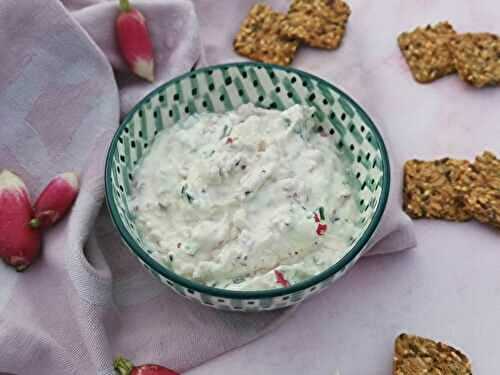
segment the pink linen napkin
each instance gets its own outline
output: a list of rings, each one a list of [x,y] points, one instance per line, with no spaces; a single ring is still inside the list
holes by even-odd
[[[251,1],[196,1],[197,19],[193,4],[186,0],[138,0],[134,3],[148,18],[156,52],[157,78],[155,85],[144,82],[130,75],[118,54],[114,43],[113,24],[117,11],[115,2],[92,0],[21,0],[5,0],[0,3],[0,42],[4,49],[0,57],[0,168],[12,169],[25,180],[34,198],[52,175],[73,169],[81,173],[81,191],[70,215],[45,235],[43,257],[25,273],[19,274],[0,263],[0,371],[22,375],[39,374],[87,374],[112,375],[112,358],[120,353],[137,362],[158,362],[183,371],[248,342],[267,332],[290,314],[292,310],[254,314],[224,313],[197,305],[176,296],[149,275],[123,247],[102,205],[104,192],[103,170],[107,147],[122,114],[154,87],[204,61],[201,34],[210,63],[231,61],[236,58],[231,49],[231,39]],[[414,246],[414,240],[408,220],[401,212],[397,199],[399,187],[396,182],[387,215],[372,243],[377,251],[394,251]],[[312,73],[323,74],[320,67],[308,67]],[[397,182],[399,165],[393,165]]]

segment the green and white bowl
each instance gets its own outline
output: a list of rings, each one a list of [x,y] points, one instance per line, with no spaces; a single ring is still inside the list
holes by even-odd
[[[159,87],[138,103],[126,117],[115,134],[108,151],[105,171],[106,197],[113,221],[127,247],[151,273],[178,294],[195,301],[219,309],[239,311],[260,311],[277,309],[298,303],[325,288],[343,275],[361,256],[378,225],[386,205],[390,186],[389,162],[383,140],[374,123],[357,103],[346,94],[331,84],[310,74],[294,69],[258,63],[234,63],[204,68],[187,73]],[[297,103],[315,107],[318,127],[322,127],[350,167],[350,179],[357,193],[361,217],[358,235],[350,245],[342,259],[323,272],[291,287],[260,291],[231,291],[210,287],[182,277],[155,260],[151,255],[151,251],[138,232],[129,205],[134,167],[147,152],[159,132],[194,113],[231,111],[244,103],[250,103],[267,108],[285,109]]]

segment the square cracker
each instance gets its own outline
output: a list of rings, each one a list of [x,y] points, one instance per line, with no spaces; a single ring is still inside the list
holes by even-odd
[[[245,20],[244,20],[238,33],[235,38],[233,45],[236,52],[246,57],[263,62],[284,65],[289,65],[292,61],[299,45],[298,41],[292,40],[282,36],[279,34],[286,15],[273,11],[270,6],[263,4],[256,4],[251,9]]]
[[[500,38],[496,35],[488,33],[467,33],[454,37],[451,44],[451,49],[454,59],[454,63],[459,75],[462,80],[477,87],[488,85],[500,84]]]
[[[393,375],[422,375],[426,374],[435,375],[445,375],[449,374],[460,375],[472,375],[471,364],[467,356],[456,349],[445,344],[421,337],[413,335],[408,335],[403,333],[396,338],[395,343],[395,352],[393,360]]]
[[[445,158],[440,160],[428,161],[411,160],[406,162],[404,166],[404,183],[403,190],[404,202],[403,207],[406,213],[413,218],[432,218],[459,221],[465,221],[471,218],[470,214],[465,209],[462,194],[454,188],[455,184],[468,169],[471,164],[465,160],[456,160]]]
[[[447,22],[441,22],[433,26],[419,27],[410,32],[404,32],[399,35],[398,40],[399,47],[408,65],[415,80],[422,83],[428,83],[448,74],[455,72],[454,60],[450,48],[450,40],[457,34],[452,26]]]
[[[342,0],[294,0],[289,9],[282,31],[282,35],[291,38],[297,39],[313,47],[329,49],[337,49],[341,43],[351,11],[347,3]]]
[[[466,212],[478,221],[489,224],[500,229],[500,160],[496,158],[493,153],[486,151],[481,155],[476,157],[474,163],[469,166],[464,174],[461,175],[456,188],[462,193]]]

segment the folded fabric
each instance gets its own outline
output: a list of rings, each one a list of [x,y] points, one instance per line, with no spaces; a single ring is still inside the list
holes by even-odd
[[[200,1],[195,3],[201,24],[200,30],[193,3],[186,0],[136,0],[136,4],[148,19],[156,54],[157,78],[153,85],[131,75],[118,54],[114,40],[114,20],[118,12],[115,1],[79,0],[45,0],[5,0],[0,3],[0,40],[3,50],[0,60],[0,168],[13,170],[25,180],[34,198],[51,176],[70,170],[81,172],[81,190],[69,217],[45,234],[42,258],[22,275],[0,263],[0,371],[22,375],[39,374],[89,374],[112,375],[112,358],[120,353],[137,362],[158,362],[183,371],[252,340],[267,332],[288,316],[292,310],[255,314],[224,313],[194,304],[175,295],[150,276],[124,248],[102,205],[104,193],[103,169],[107,147],[122,114],[154,87],[204,61],[201,34],[206,44],[211,63],[234,60],[231,50],[232,36],[250,1]],[[395,183],[388,213],[373,242],[377,250],[398,250],[412,246],[414,242],[406,217],[402,214],[396,199],[399,187]],[[313,73],[329,75],[319,69],[308,69]],[[223,18],[225,23],[222,29],[217,22]]]

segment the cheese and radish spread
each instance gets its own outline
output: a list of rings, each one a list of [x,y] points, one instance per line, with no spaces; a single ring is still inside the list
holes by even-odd
[[[263,290],[290,286],[322,272],[342,258],[359,231],[360,214],[354,189],[349,183],[349,172],[333,143],[313,118],[314,108],[297,105],[283,111],[263,109],[248,103],[231,112],[220,114],[210,113],[193,115],[158,134],[149,152],[135,170],[132,206],[136,224],[143,240],[155,259],[179,275],[213,287],[234,290]]]

